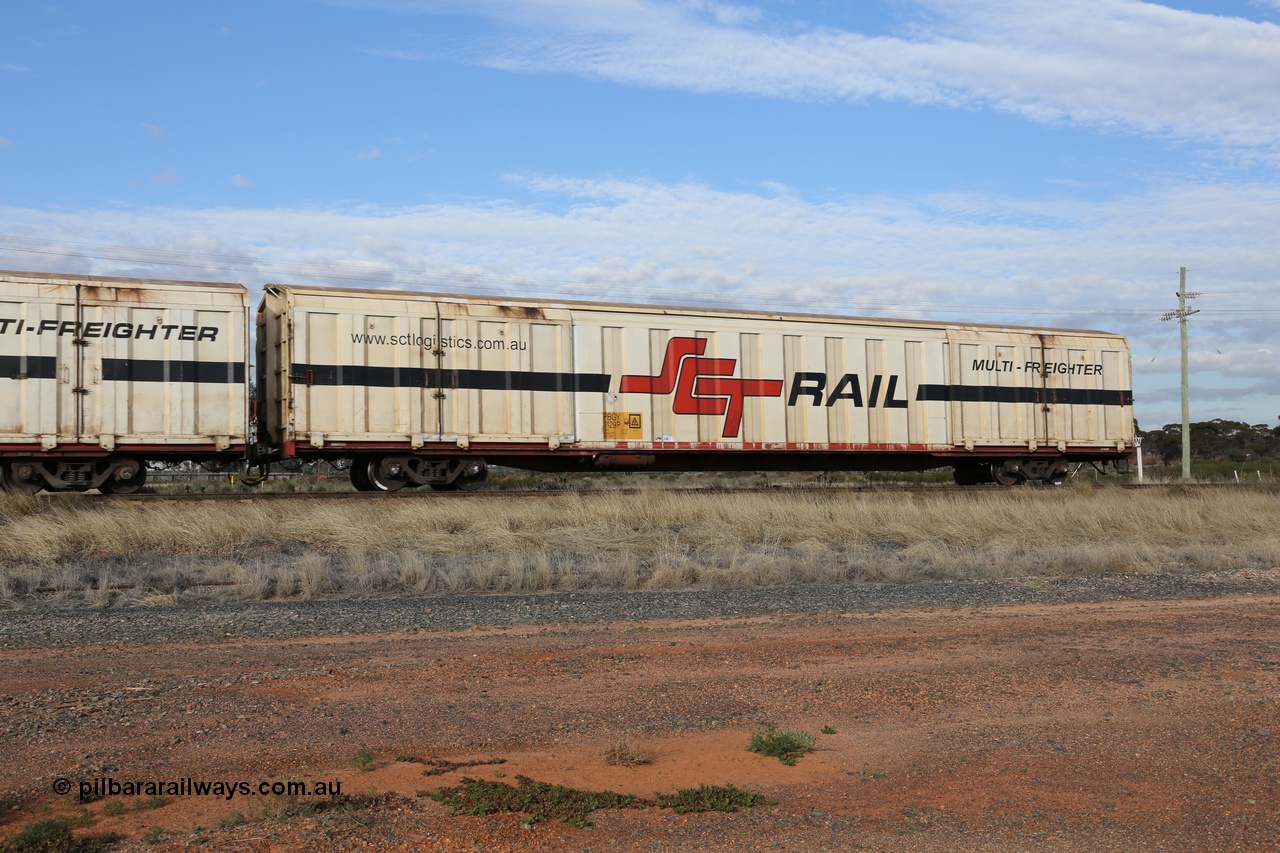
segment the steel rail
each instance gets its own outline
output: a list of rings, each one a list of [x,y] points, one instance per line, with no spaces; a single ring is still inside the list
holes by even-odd
[[[191,492],[119,494],[100,496],[110,501],[153,502],[241,501],[421,500],[550,498],[573,495],[586,497],[609,495],[635,496],[644,492],[686,495],[784,494],[790,495],[893,494],[967,495],[998,492],[1025,493],[1028,483],[1023,488],[990,484],[961,487],[948,483],[931,484],[814,485],[742,487],[674,487],[649,489],[636,487],[581,489],[490,489],[438,492],[427,489],[404,489],[393,492],[336,491],[332,492]],[[1169,489],[1197,491],[1233,488],[1248,490],[1274,488],[1276,484],[1234,483],[1128,483],[1124,484],[1106,484],[1100,487],[1133,490]],[[1051,492],[1063,488],[1029,485],[1030,489]]]

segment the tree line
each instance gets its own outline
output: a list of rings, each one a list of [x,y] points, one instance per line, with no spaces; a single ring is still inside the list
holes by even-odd
[[[1235,463],[1258,462],[1280,462],[1280,427],[1219,419],[1190,423],[1190,442],[1192,459],[1202,461],[1215,460]],[[1136,432],[1142,439],[1142,448],[1146,459],[1165,465],[1178,465],[1181,459],[1182,423],[1167,424],[1159,429],[1146,431],[1139,429],[1135,421]]]

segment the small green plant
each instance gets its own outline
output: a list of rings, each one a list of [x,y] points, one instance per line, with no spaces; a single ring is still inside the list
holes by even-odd
[[[833,735],[837,733],[836,729],[829,725],[828,725],[821,728],[821,733],[825,735]]]
[[[790,730],[778,731],[775,723],[767,722],[752,737],[747,747],[748,751],[778,758],[785,765],[794,766],[799,757],[814,750],[815,740],[814,736],[807,732]]]
[[[523,822],[526,826],[553,819],[583,829],[592,825],[587,817],[592,811],[609,808],[644,807],[637,797],[607,791],[599,792],[584,791],[536,781],[523,776],[516,776],[517,787],[506,783],[464,778],[460,785],[450,788],[440,787],[428,792],[428,797],[449,807],[451,815],[480,815],[502,813],[522,813],[526,815]]]
[[[124,802],[120,800],[113,800],[104,804],[102,810],[104,815],[112,817],[121,817],[126,811],[126,806]]]
[[[351,767],[362,771],[366,771],[370,769],[375,755],[367,749],[359,749],[352,758],[350,762]]]
[[[351,797],[341,795],[327,798],[303,798],[292,794],[273,795],[264,802],[261,816],[265,820],[282,823],[297,817],[308,817],[337,810],[344,813],[366,810],[370,802],[377,800],[375,795],[371,793],[365,797],[359,795]],[[244,822],[243,817],[238,815],[240,822]]]
[[[247,819],[241,812],[236,812],[219,820],[216,826],[220,829],[230,829],[247,823]]]
[[[704,784],[695,789],[682,789],[673,794],[656,793],[654,805],[660,808],[670,808],[678,814],[712,811],[734,812],[739,807],[750,807],[758,805],[775,805],[777,802],[762,795],[736,789],[733,785],[721,786],[709,786]]]
[[[368,810],[368,804],[373,798],[365,799],[345,799],[334,808],[326,809],[320,820],[321,826],[327,829],[332,828],[336,823],[345,822],[359,826],[368,826],[372,821],[372,816]]]
[[[39,821],[28,825],[9,842],[0,842],[0,853],[99,853],[119,838],[116,834],[75,838],[71,832],[69,820],[58,818]]]
[[[592,826],[587,817],[594,810],[615,808],[670,808],[681,814],[710,811],[736,811],[738,807],[777,804],[774,800],[729,786],[701,786],[695,789],[683,789],[671,794],[656,793],[653,800],[607,791],[597,792],[578,790],[536,781],[517,775],[517,785],[466,778],[457,786],[436,788],[424,794],[450,808],[450,815],[482,815],[502,812],[526,814],[521,823],[526,826],[553,819],[582,828]]]
[[[136,810],[151,809],[158,809],[165,805],[167,801],[164,796],[158,794],[134,801]]]
[[[143,841],[149,843],[153,843],[157,842],[163,838],[165,834],[163,828],[156,826],[152,826],[141,835]]]
[[[303,800],[296,795],[288,794],[275,794],[265,800],[262,809],[262,819],[277,822],[284,822],[296,816],[305,816],[313,814],[320,810],[315,800]]]

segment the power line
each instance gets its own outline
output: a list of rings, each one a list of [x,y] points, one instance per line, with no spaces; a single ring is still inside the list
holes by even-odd
[[[451,291],[460,287],[488,295],[508,295],[511,288],[519,288],[529,295],[529,289],[554,289],[594,296],[599,284],[582,280],[502,275],[490,272],[378,269],[351,269],[364,262],[293,263],[255,260],[244,255],[202,252],[178,252],[148,247],[74,243],[34,238],[8,236],[0,238],[0,247],[12,252],[97,262],[134,263],[194,270],[226,272],[248,272],[261,277],[299,277],[364,285],[379,283],[405,287],[428,283]],[[645,284],[643,298],[655,301],[692,301],[705,304],[726,305],[763,302],[845,310],[913,312],[956,315],[992,314],[1010,316],[1127,318],[1133,320],[1158,316],[1156,311],[1016,305],[1003,302],[983,304],[966,301],[963,305],[917,300],[857,298],[837,293],[825,298],[789,293],[752,294],[750,290],[740,291],[727,299],[724,291],[702,291]],[[1238,309],[1214,308],[1203,313],[1216,315],[1245,314],[1253,316],[1280,314],[1280,309]],[[627,285],[610,285],[626,289]]]

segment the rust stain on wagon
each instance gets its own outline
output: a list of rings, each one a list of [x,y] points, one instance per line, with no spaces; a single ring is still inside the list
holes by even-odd
[[[545,313],[542,308],[535,306],[522,306],[498,305],[497,307],[500,314],[504,316],[525,319],[546,319]]]
[[[81,288],[81,297],[87,300],[110,301],[128,303],[145,303],[151,301],[149,291],[143,288],[120,286],[102,286],[94,284],[83,284]]]

